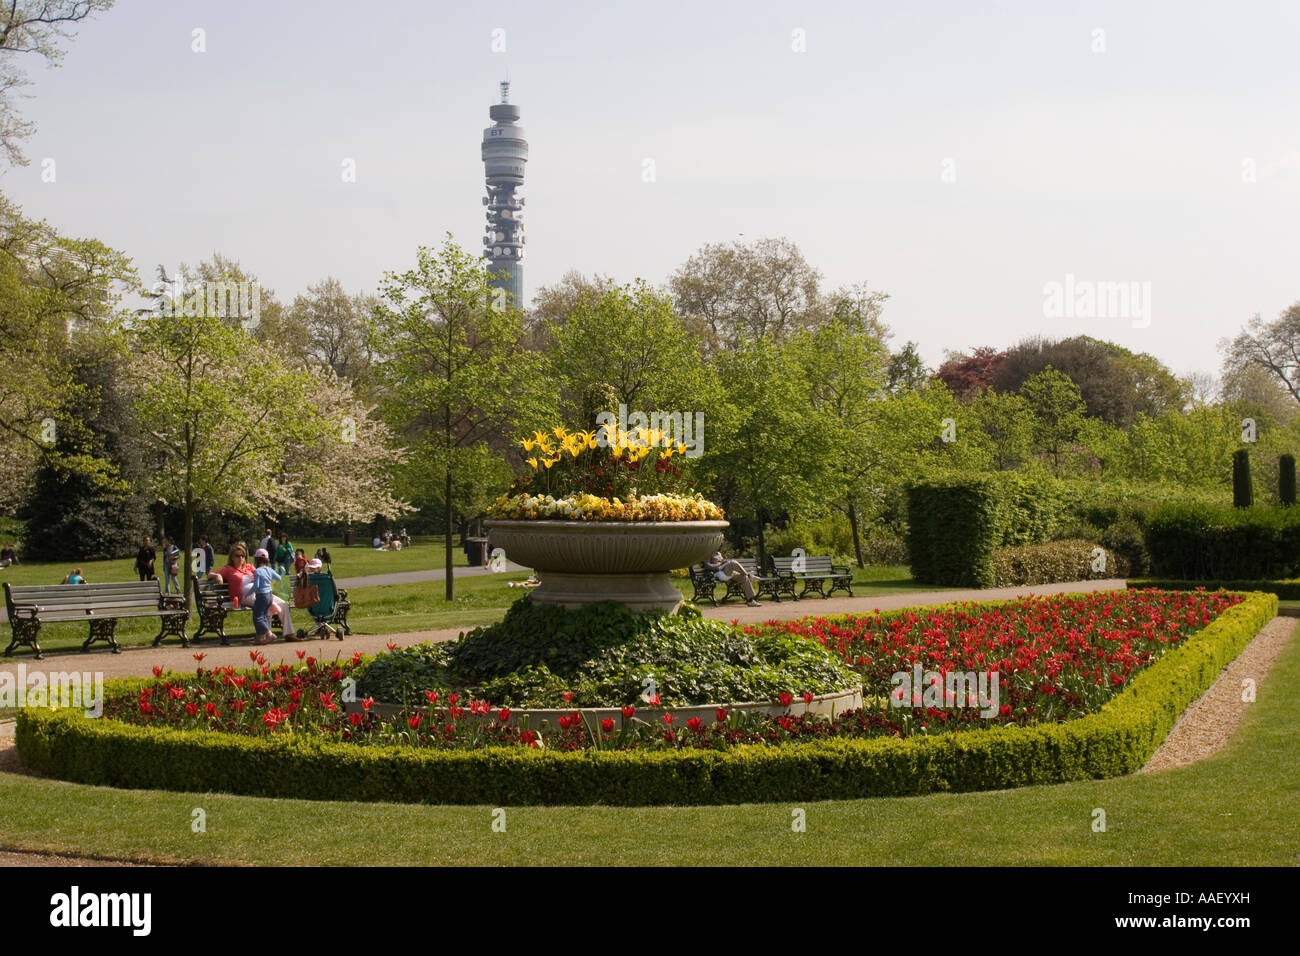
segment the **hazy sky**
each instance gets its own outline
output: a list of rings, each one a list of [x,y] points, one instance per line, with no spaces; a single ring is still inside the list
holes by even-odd
[[[500,80],[509,77],[531,148],[526,185],[527,296],[572,268],[659,283],[704,242],[783,235],[795,240],[831,286],[862,280],[891,295],[884,316],[900,342],[914,338],[933,367],[948,349],[1009,344],[1027,335],[1093,334],[1160,357],[1179,373],[1218,369],[1217,343],[1258,312],[1270,319],[1300,297],[1300,240],[1289,223],[1300,222],[1300,75],[1294,63],[1300,4],[1229,2],[725,2],[579,3],[121,2],[81,28],[59,70],[33,60],[26,113],[40,128],[27,150],[33,164],[0,175],[0,190],[67,233],[97,237],[131,255],[143,274],[225,252],[286,299],[329,274],[355,290],[374,290],[383,272],[412,266],[417,244],[438,245],[446,232],[477,253],[483,220],[480,138]],[[1072,281],[1134,283],[1134,310],[1150,295],[1149,313],[1049,318],[1044,286]],[[356,160],[356,183],[342,179],[344,159]],[[55,182],[41,181],[44,159],[54,159]],[[207,52],[193,52],[195,28],[203,29]],[[494,30],[504,30],[505,52],[493,52]]]

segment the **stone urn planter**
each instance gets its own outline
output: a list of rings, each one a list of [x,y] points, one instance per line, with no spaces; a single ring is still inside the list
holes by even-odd
[[[486,522],[490,549],[502,548],[508,560],[533,569],[541,585],[531,592],[531,600],[539,604],[552,603],[571,608],[601,601],[618,601],[636,610],[677,610],[683,598],[670,581],[669,571],[700,562],[721,548],[727,521],[612,522],[540,520],[490,520]]]

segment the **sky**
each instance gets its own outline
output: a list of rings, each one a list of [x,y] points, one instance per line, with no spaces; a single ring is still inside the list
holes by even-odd
[[[1179,374],[1219,370],[1219,345],[1257,313],[1270,320],[1300,298],[1300,236],[1286,224],[1300,222],[1300,74],[1293,65],[1300,5],[1280,2],[795,2],[405,2],[120,2],[80,27],[57,70],[30,58],[24,115],[38,124],[27,166],[0,173],[0,191],[67,234],[95,237],[130,254],[143,275],[225,253],[286,301],[328,275],[355,291],[375,291],[384,273],[413,267],[416,247],[452,239],[477,254],[483,229],[481,136],[505,78],[531,147],[525,182],[526,298],[572,269],[659,284],[704,243],[783,236],[796,242],[830,288],[862,281],[890,296],[883,314],[897,345],[913,339],[932,368],[951,350],[1086,333],[1160,358]]]

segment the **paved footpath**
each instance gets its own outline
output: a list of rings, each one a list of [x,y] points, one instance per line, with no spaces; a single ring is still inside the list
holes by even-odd
[[[202,667],[250,667],[250,651],[260,650],[269,663],[296,663],[298,650],[326,661],[356,653],[376,654],[391,645],[402,647],[421,642],[454,640],[468,628],[451,628],[386,635],[353,635],[342,641],[279,642],[255,648],[248,638],[223,648],[210,638],[184,649],[172,641],[160,648],[134,647],[115,655],[103,648],[87,653],[47,652],[45,660],[35,662],[25,648],[10,658],[0,658],[0,670],[16,673],[20,663],[30,671],[102,673],[105,679],[127,676],[148,676],[155,665],[183,672],[197,666],[193,655],[203,653]],[[810,598],[798,601],[766,602],[754,609],[737,603],[702,609],[706,618],[751,623],[814,616],[851,613],[863,614],[915,606],[948,604],[953,602],[998,600],[1021,596],[1104,590],[1124,590],[1123,578],[983,590],[912,591],[889,595],[858,598]]]

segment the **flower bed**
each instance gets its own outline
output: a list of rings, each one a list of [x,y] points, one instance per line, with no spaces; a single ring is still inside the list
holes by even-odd
[[[1115,695],[1096,712],[1069,721],[992,727],[984,732],[917,734],[904,738],[790,740],[798,734],[757,744],[716,745],[731,728],[687,727],[668,742],[657,727],[653,746],[610,749],[486,745],[485,737],[474,748],[433,746],[357,746],[295,731],[294,722],[314,713],[327,720],[339,719],[325,682],[345,679],[351,660],[260,671],[258,694],[301,692],[292,715],[287,705],[244,718],[253,735],[86,719],[80,711],[22,710],[16,737],[21,758],[37,771],[82,783],[294,797],[503,805],[602,803],[629,805],[828,799],[1011,787],[1117,775],[1134,771],[1148,759],[1185,707],[1202,694],[1276,612],[1273,595],[1253,594],[1226,609],[1193,635],[1164,643],[1165,653],[1146,658],[1150,666],[1133,665]],[[190,679],[111,682],[116,701],[157,697],[164,685]],[[502,721],[476,704],[473,722],[464,714],[466,733],[488,733]],[[165,694],[189,720],[207,711],[183,686],[181,695]],[[1181,621],[1165,617],[1178,631],[1200,627],[1197,605],[1181,604]],[[1040,623],[1029,620],[1019,648],[1032,646]],[[222,671],[213,679],[224,694],[232,675]],[[928,646],[938,638],[918,632]],[[1111,661],[1122,673],[1126,659]],[[1159,604],[1160,595],[1138,595]]]
[[[489,511],[489,517],[510,520],[560,520],[638,522],[689,521],[723,520],[725,516],[721,508],[699,495],[656,494],[639,497],[633,493],[624,501],[617,497],[610,499],[586,493],[576,493],[557,498],[547,495],[534,496],[527,494],[497,498]]]

